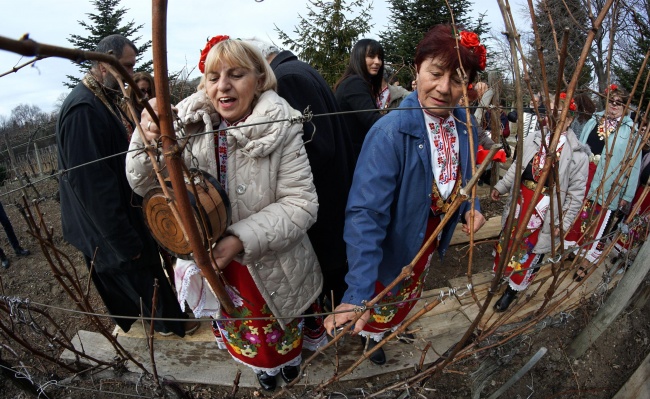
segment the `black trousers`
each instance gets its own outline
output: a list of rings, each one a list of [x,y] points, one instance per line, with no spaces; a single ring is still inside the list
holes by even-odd
[[[91,275],[94,284],[108,311],[113,317],[114,322],[127,333],[131,326],[136,320],[124,318],[119,316],[139,317],[141,313],[144,318],[151,317],[151,313],[154,288],[154,280],[158,281],[158,287],[155,317],[160,318],[187,319],[188,317],[181,309],[175,294],[164,273],[159,259],[139,259],[134,262],[133,267],[125,271],[98,272],[93,268]],[[154,322],[154,329],[159,332],[172,332],[181,337],[185,335],[184,321],[166,321],[160,320]],[[84,256],[87,266],[90,270],[91,259]]]

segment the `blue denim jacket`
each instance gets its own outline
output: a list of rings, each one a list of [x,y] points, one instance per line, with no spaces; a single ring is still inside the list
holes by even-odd
[[[623,175],[620,181],[615,181],[621,168],[636,152],[640,143],[640,136],[631,137],[633,122],[628,116],[623,116],[620,125],[616,134],[611,134],[606,140],[602,155],[591,183],[587,198],[596,201],[602,205],[606,201],[611,189],[620,185],[617,193],[609,204],[608,209],[613,210],[618,209],[620,200],[623,199],[630,203],[633,199],[637,188],[641,162],[641,156],[637,157],[630,172],[629,176]],[[597,112],[584,125],[579,141],[586,144],[591,131],[597,126],[604,112]],[[606,154],[612,154],[606,172],[604,168],[607,162]],[[603,191],[598,193],[598,188],[604,178]],[[632,144],[628,145],[629,140],[635,140]]]
[[[386,285],[393,281],[403,267],[411,262],[423,244],[431,202],[431,191],[433,180],[430,145],[422,109],[394,110],[374,124],[365,139],[357,164],[347,206],[344,237],[347,245],[349,271],[346,277],[348,288],[341,302],[357,305],[373,297],[376,280]],[[456,108],[453,113],[457,120],[457,126],[463,187],[471,177],[468,134],[465,108]],[[442,232],[438,248],[441,258],[444,254],[458,221],[470,208],[470,203],[466,201],[452,217]],[[416,91],[401,102],[400,108],[419,107]],[[475,126],[472,130],[475,154],[479,143]],[[472,125],[476,126],[476,120],[471,116]],[[477,198],[476,209],[480,211]]]

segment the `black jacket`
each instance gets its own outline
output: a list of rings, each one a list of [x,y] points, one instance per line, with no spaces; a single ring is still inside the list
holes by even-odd
[[[149,263],[158,256],[156,247],[145,225],[139,205],[139,197],[133,194],[125,175],[125,155],[110,157],[128,150],[127,133],[121,121],[83,84],[78,84],[63,103],[57,123],[56,137],[57,141],[59,169],[68,169],[90,163],[62,174],[60,180],[61,216],[64,239],[81,251],[87,257],[96,260],[96,267],[99,272],[123,270],[136,267],[131,260],[140,254],[140,263]]]
[[[351,75],[338,85],[335,96],[341,111],[353,111],[377,109],[376,101],[372,94],[369,84],[361,77],[357,75]],[[344,116],[346,124],[352,140],[355,152],[355,162],[359,155],[365,136],[372,126],[382,115],[378,112],[367,112],[362,112],[346,114]]]
[[[309,106],[311,112],[315,115],[311,123],[304,123],[304,136],[305,146],[311,167],[319,202],[317,222],[307,231],[324,274],[330,270],[346,268],[345,244],[343,240],[343,231],[347,198],[350,187],[354,164],[351,141],[342,117],[338,115],[318,116],[320,114],[339,112],[338,106],[331,89],[317,71],[305,62],[299,61],[295,55],[289,51],[283,51],[272,60],[271,65],[278,81],[278,94],[285,99],[294,108],[302,112]],[[324,291],[328,293],[329,286]]]

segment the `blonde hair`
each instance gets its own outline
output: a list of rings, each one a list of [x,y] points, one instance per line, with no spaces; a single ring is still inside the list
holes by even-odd
[[[215,70],[223,62],[252,71],[261,79],[261,83],[256,94],[255,98],[258,98],[261,93],[270,90],[277,90],[277,80],[270,66],[266,61],[259,49],[243,41],[229,39],[218,43],[210,50],[206,58],[205,65],[205,72],[201,80],[200,89],[204,84],[207,74]]]

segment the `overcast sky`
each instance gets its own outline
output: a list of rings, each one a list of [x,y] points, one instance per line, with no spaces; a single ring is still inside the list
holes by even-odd
[[[307,11],[307,0],[265,0],[260,2],[253,0],[170,0],[168,8],[168,66],[170,72],[177,72],[185,67],[194,68],[207,38],[220,34],[227,34],[233,37],[256,37],[278,43],[275,25],[292,36],[294,28],[298,22],[298,14],[305,16]],[[66,40],[70,34],[86,35],[86,31],[79,25],[78,20],[87,20],[86,13],[97,13],[89,0],[19,0],[11,2],[4,0],[0,6],[0,36],[17,39],[27,32],[35,42],[67,47],[71,44]],[[49,112],[53,110],[58,97],[68,89],[62,84],[67,80],[66,75],[80,76],[77,67],[67,60],[51,58],[40,61],[33,66],[0,78],[0,116],[9,117],[12,109],[21,103],[37,105],[44,111]],[[120,5],[128,10],[122,22],[134,20],[138,24],[145,24],[140,33],[144,41],[151,39],[151,2],[146,0],[123,0]],[[374,26],[369,37],[376,38],[379,31],[385,30],[388,20],[387,0],[374,0],[372,13]],[[487,11],[493,28],[500,29],[503,25],[496,0],[474,0],[475,8],[472,15]],[[0,49],[0,73],[4,73],[30,59]],[[151,59],[150,51],[145,57]],[[191,76],[198,76],[198,71]]]

